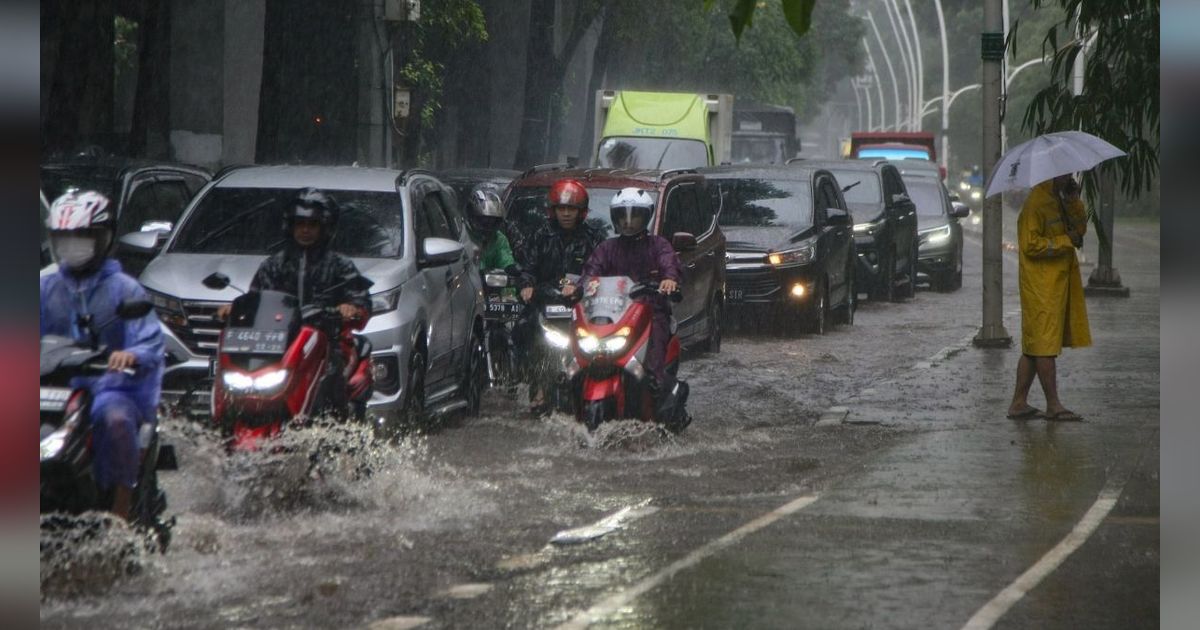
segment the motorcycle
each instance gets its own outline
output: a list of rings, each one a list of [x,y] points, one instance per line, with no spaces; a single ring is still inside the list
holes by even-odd
[[[319,300],[301,307],[295,295],[270,290],[247,292],[235,287],[244,294],[234,299],[212,366],[213,382],[211,404],[212,420],[230,439],[228,446],[232,450],[256,450],[262,441],[278,434],[287,423],[301,423],[320,413],[349,411],[356,420],[363,420],[373,386],[370,358],[372,348],[369,340],[352,332],[365,326],[366,319],[344,320],[336,307],[322,304]],[[340,331],[337,350],[347,359],[343,371],[349,410],[332,408],[338,397],[329,389],[336,381],[328,372],[331,345],[326,332],[336,326]],[[207,288],[219,290],[231,285],[228,276],[214,272],[202,281]],[[370,284],[369,280],[359,277],[353,282]],[[344,283],[339,283],[325,292],[340,288]]]
[[[687,383],[676,379],[681,348],[673,322],[664,360],[670,382],[658,385],[664,390],[656,398],[651,375],[644,366],[653,316],[653,305],[637,299],[657,294],[658,282],[637,283],[627,276],[588,278],[581,300],[574,307],[574,333],[570,337],[570,345],[575,361],[569,373],[578,402],[574,405],[577,419],[592,433],[606,420],[632,418],[657,423],[677,434],[692,421],[685,408],[689,390]],[[670,295],[670,300],[678,302],[682,296],[678,290]]]
[[[90,341],[78,341],[68,337],[47,335],[40,340],[40,513],[77,513],[108,510],[112,503],[112,491],[101,491],[94,479],[91,411],[94,397],[93,388],[102,384],[120,386],[122,381],[136,375],[136,368],[128,368],[119,372],[109,372],[107,364],[110,349],[98,343],[98,332],[119,319],[138,319],[151,311],[152,303],[144,300],[126,300],[118,306],[115,316],[95,326],[89,317],[81,317],[77,325],[90,336]],[[136,526],[155,529],[161,534],[160,543],[165,547],[168,525],[159,520],[166,507],[166,495],[158,487],[157,471],[177,469],[173,446],[160,443],[156,422],[144,422],[140,428],[137,437],[140,459],[138,480],[129,519]]]
[[[519,298],[517,288],[517,277],[502,270],[491,270],[484,274],[485,309],[484,314],[484,347],[488,372],[489,386],[493,387],[501,385],[512,386],[517,383],[516,350],[512,337],[513,330],[519,320],[524,307]]]
[[[572,358],[570,350],[574,297],[564,296],[562,288],[579,280],[578,274],[566,274],[559,282],[557,287],[542,287],[537,290],[536,307],[525,317],[532,317],[534,321],[530,327],[534,332],[535,337],[530,344],[532,369],[529,378],[531,385],[540,384],[545,387],[545,403],[551,408],[566,413],[573,412],[572,401],[566,377]]]

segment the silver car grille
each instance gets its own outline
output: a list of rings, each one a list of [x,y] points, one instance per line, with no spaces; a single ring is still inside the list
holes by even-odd
[[[216,302],[183,301],[182,304],[187,324],[182,326],[174,322],[167,324],[173,333],[183,342],[192,353],[205,356],[211,356],[216,352],[222,327],[215,315],[217,310],[223,303]]]

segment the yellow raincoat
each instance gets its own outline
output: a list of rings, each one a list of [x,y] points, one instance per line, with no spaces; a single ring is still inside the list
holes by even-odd
[[[1022,312],[1022,349],[1024,354],[1035,356],[1057,356],[1063,347],[1085,347],[1091,345],[1082,281],[1075,251],[1063,220],[1064,210],[1053,190],[1051,180],[1034,186],[1018,217],[1019,281]],[[1086,233],[1086,213],[1082,202],[1077,200],[1066,205],[1065,212],[1073,231],[1081,236]]]

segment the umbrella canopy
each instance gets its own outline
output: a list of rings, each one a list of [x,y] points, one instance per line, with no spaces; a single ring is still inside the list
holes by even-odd
[[[1031,188],[1037,184],[1061,175],[1088,170],[1105,160],[1126,155],[1126,153],[1098,137],[1080,131],[1067,131],[1042,135],[1015,147],[1005,154],[996,165],[990,176],[985,196],[989,197],[1010,190]]]

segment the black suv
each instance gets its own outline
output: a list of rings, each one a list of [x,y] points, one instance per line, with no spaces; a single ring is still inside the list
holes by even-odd
[[[116,205],[118,246],[116,256],[127,273],[137,278],[158,248],[131,247],[120,241],[121,237],[137,232],[152,232],[157,234],[157,244],[161,245],[174,228],[187,204],[212,178],[211,173],[203,168],[170,162],[145,160],[87,153],[75,156],[51,160],[41,165],[40,174],[41,191],[50,203],[70,189],[94,190],[107,196]]]
[[[953,291],[962,287],[963,234],[959,219],[968,216],[970,209],[964,204],[952,205],[949,194],[937,173],[931,174],[924,170],[904,169],[902,173],[906,186],[917,208],[919,245],[918,274],[927,278],[932,289],[941,292]]]
[[[504,196],[511,227],[527,237],[546,222],[546,197],[551,186],[561,178],[573,178],[583,184],[589,195],[589,211],[587,222],[607,237],[615,234],[610,218],[610,201],[617,192],[626,187],[643,188],[655,199],[655,211],[648,230],[671,241],[684,267],[684,277],[680,287],[684,299],[673,308],[681,344],[719,353],[721,342],[721,322],[725,283],[725,238],[716,221],[717,206],[710,205],[703,177],[691,169],[637,171],[605,168],[578,169],[557,165],[533,167],[511,183]]]
[[[871,298],[891,301],[914,296],[919,244],[917,232],[916,206],[912,202],[896,165],[885,160],[840,160],[836,161],[792,161],[793,165],[828,169],[837,178],[848,206],[855,219],[854,234],[858,258],[856,279],[858,290],[868,292]]]
[[[720,200],[721,210],[717,221],[727,236],[726,297],[730,314],[749,308],[769,315],[772,323],[787,331],[797,328],[823,335],[831,314],[836,313],[838,322],[852,324],[856,305],[855,272],[856,259],[851,217],[836,178],[827,170],[800,165],[782,166],[749,166],[725,166],[702,169],[712,195]]]

